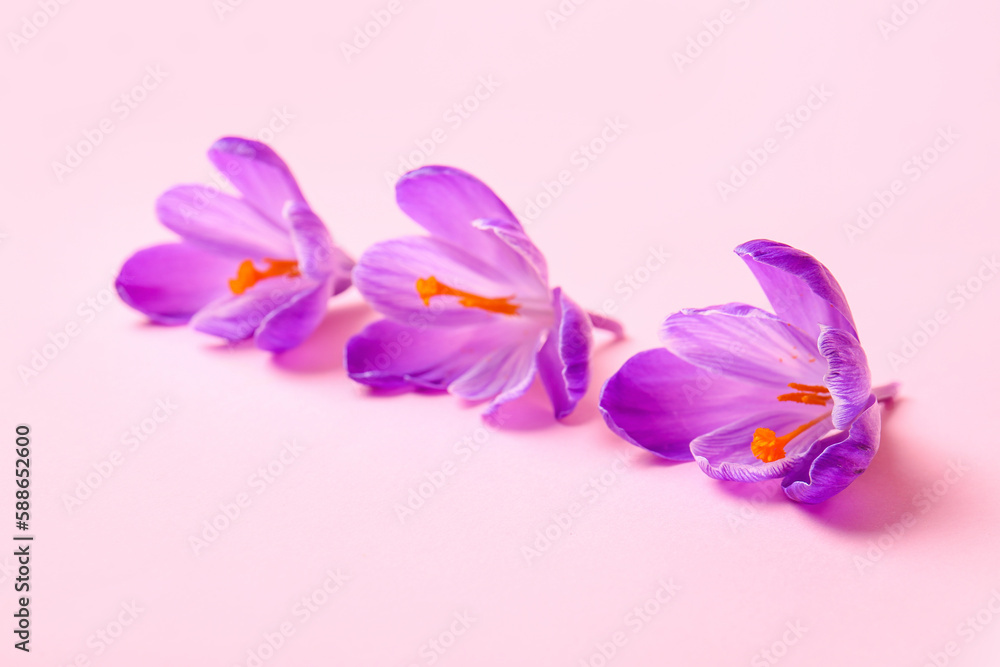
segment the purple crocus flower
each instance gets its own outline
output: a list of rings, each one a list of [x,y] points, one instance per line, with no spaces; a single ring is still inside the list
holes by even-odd
[[[378,388],[420,387],[443,390],[472,401],[493,399],[484,416],[493,418],[501,405],[523,395],[538,374],[552,402],[557,419],[569,415],[586,391],[589,378],[588,362],[594,325],[621,335],[620,325],[608,319],[589,315],[558,288],[549,288],[546,261],[513,214],[488,186],[469,174],[451,167],[429,166],[406,173],[396,184],[398,206],[431,235],[404,237],[375,244],[363,253],[353,273],[354,283],[367,301],[386,318],[371,324],[348,342],[344,361],[351,379]]]
[[[878,449],[880,433],[879,401],[894,396],[896,384],[872,389],[869,369],[845,295],[828,269],[807,253],[774,241],[754,240],[735,248],[757,278],[775,312],[739,303],[681,311],[668,317],[660,333],[664,346],[632,356],[604,386],[599,404],[610,428],[625,439],[673,461],[695,460],[706,474],[717,479],[748,482],[781,477],[784,491],[793,500],[815,504],[835,495],[863,473]]]
[[[172,325],[190,323],[193,328],[234,342],[253,336],[258,348],[281,352],[302,343],[321,321],[329,298],[349,287],[352,260],[334,244],[324,224],[310,208],[285,162],[267,144],[228,136],[215,142],[208,152],[208,157],[242,195],[236,197],[202,185],[181,185],[168,190],[156,201],[156,213],[162,224],[182,237],[180,241],[141,249],[125,262],[115,284],[121,299],[159,324]]]

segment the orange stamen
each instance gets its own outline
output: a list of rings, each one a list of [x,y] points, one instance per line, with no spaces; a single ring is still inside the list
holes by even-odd
[[[778,437],[773,430],[766,428],[756,428],[751,445],[751,451],[756,458],[766,463],[774,462],[785,457],[784,448],[790,441],[811,427],[817,424],[827,417],[830,413],[826,413],[813,420],[802,425],[785,435]]]
[[[420,277],[416,282],[416,291],[421,298],[425,306],[429,306],[431,298],[435,296],[454,296],[459,297],[459,304],[468,308],[479,308],[491,312],[507,315],[518,315],[518,305],[510,303],[514,296],[495,298],[488,298],[453,288],[437,280],[433,275],[425,279]]]
[[[830,394],[829,390],[824,386],[810,385],[795,383],[788,383],[789,388],[799,391],[809,392],[823,394]]]
[[[777,400],[782,402],[789,401],[812,405],[826,405],[830,398],[829,396],[821,396],[810,393],[798,392],[778,395]]]
[[[788,383],[789,387],[798,391],[791,393],[783,394],[778,396],[776,400],[784,402],[789,401],[812,405],[826,405],[831,398],[829,391],[826,387],[813,385],[808,385],[796,383]]]
[[[253,264],[252,260],[245,260],[239,265],[236,277],[228,281],[230,289],[234,294],[241,294],[261,280],[274,277],[283,276],[295,277],[301,275],[298,269],[298,262],[294,260],[285,260],[267,258],[263,259],[269,266],[263,271],[257,270]]]

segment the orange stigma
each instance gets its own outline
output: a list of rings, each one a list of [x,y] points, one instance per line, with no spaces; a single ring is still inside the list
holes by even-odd
[[[808,385],[796,383],[789,383],[788,386],[796,391],[792,393],[783,394],[778,396],[777,400],[782,402],[789,401],[812,405],[818,405],[825,406],[831,399],[830,392],[826,387],[813,385]]]
[[[756,428],[751,445],[751,451],[756,458],[766,463],[774,462],[785,457],[784,448],[790,441],[827,417],[830,413],[826,413],[815,419],[802,425],[785,435],[777,437],[773,430],[766,428]]]
[[[513,296],[494,298],[488,298],[453,288],[438,281],[433,275],[427,278],[418,278],[416,282],[416,291],[421,298],[425,306],[429,306],[431,298],[435,296],[452,296],[459,297],[459,304],[468,308],[477,308],[496,313],[507,315],[518,315],[518,305],[510,303]]]
[[[265,258],[264,260],[269,266],[263,271],[258,271],[251,260],[245,260],[239,265],[236,278],[227,281],[233,294],[241,294],[261,280],[274,277],[283,276],[295,277],[300,275],[297,260],[284,260]]]
[[[802,425],[785,435],[777,436],[773,430],[766,428],[756,428],[751,445],[751,451],[756,458],[766,463],[774,462],[785,457],[784,448],[790,441],[827,417],[830,413],[828,412],[813,420]],[[828,389],[824,386],[789,383],[788,387],[796,391],[780,395],[776,399],[781,402],[796,402],[808,405],[816,405],[825,406],[832,398]]]

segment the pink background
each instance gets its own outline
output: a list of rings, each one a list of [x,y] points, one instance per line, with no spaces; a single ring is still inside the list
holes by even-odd
[[[552,27],[559,1],[402,0],[388,25],[349,61],[340,47],[389,6],[388,0],[327,3],[203,0],[155,5],[122,1],[70,2],[46,19],[37,0],[8,0],[2,13],[3,158],[0,162],[3,390],[4,479],[12,478],[14,425],[27,422],[33,430],[33,651],[25,657],[5,629],[2,664],[184,665],[400,665],[925,665],[996,665],[1000,656],[1000,450],[997,446],[998,198],[1000,7],[994,2],[862,2],[813,3],[590,0]],[[590,392],[566,424],[553,423],[544,394],[536,385],[499,433],[483,429],[479,407],[429,393],[374,397],[346,377],[339,360],[346,337],[374,318],[353,290],[335,301],[320,331],[301,348],[275,358],[245,345],[232,349],[192,330],[150,327],[108,291],[120,263],[136,248],[171,238],[152,215],[155,196],[177,182],[212,182],[205,151],[219,135],[262,133],[292,166],[313,206],[354,256],[374,241],[418,231],[395,207],[385,175],[433,135],[434,153],[413,163],[451,163],[481,176],[521,215],[565,169],[568,183],[528,225],[558,284],[591,310],[610,300],[630,334],[621,344],[599,337]],[[763,236],[811,251],[830,267],[848,293],[877,381],[902,380],[904,398],[885,420],[882,449],[868,472],[840,496],[813,509],[788,502],[773,483],[749,486],[712,482],[693,465],[665,465],[609,433],[596,410],[600,384],[632,354],[656,344],[657,325],[673,309],[741,300],[763,305],[763,294],[731,248]],[[718,188],[750,155],[768,159],[724,200]],[[0,608],[11,625],[13,557],[0,555]],[[82,142],[88,155],[60,180],[52,167]],[[396,509],[421,490],[430,498],[403,521]],[[197,551],[191,543],[213,521],[226,528]],[[699,40],[707,46],[682,68],[673,56]],[[20,376],[44,348],[52,356],[37,375]],[[653,249],[671,255],[658,270],[645,270]],[[14,533],[11,481],[1,509]],[[855,229],[859,206],[882,214]],[[326,593],[327,571],[350,579]],[[590,142],[603,153],[591,160],[578,151]],[[485,444],[476,453],[459,443],[467,437]]]

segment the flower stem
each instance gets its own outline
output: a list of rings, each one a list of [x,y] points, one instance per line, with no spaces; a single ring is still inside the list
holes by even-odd
[[[900,383],[896,382],[891,383],[873,388],[872,390],[879,402],[883,403],[892,401],[896,395],[900,387]]]
[[[618,321],[606,316],[590,312],[586,315],[588,315],[594,327],[605,330],[613,334],[616,338],[620,339],[624,337],[624,328]]]

